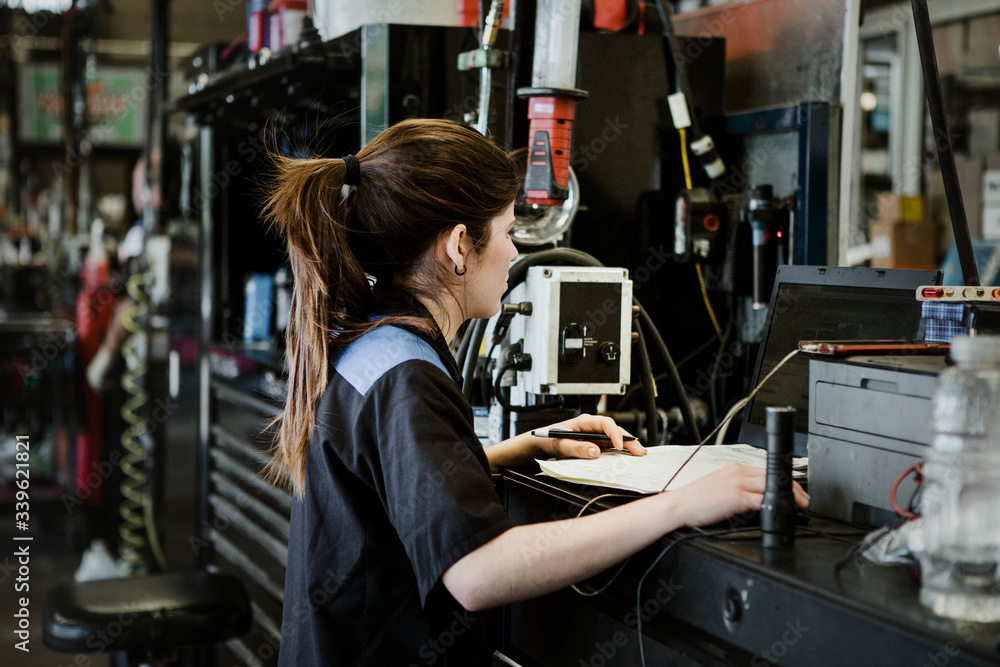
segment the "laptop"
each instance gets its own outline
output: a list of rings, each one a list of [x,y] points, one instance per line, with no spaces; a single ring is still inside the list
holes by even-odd
[[[887,269],[784,265],[777,272],[750,386],[751,390],[791,351],[797,349],[799,341],[918,340],[922,305],[915,298],[916,287],[941,284],[942,272],[933,270]],[[793,406],[796,410],[794,444],[794,456],[807,457],[809,390],[809,356],[800,352],[783,366],[761,389],[743,411],[739,442],[766,448],[766,406]]]

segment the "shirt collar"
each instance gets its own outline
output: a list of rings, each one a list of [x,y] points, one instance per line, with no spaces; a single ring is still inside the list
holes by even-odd
[[[433,347],[440,357],[454,380],[457,384],[462,385],[461,372],[440,328],[427,308],[414,296],[410,293],[393,285],[376,287],[374,311],[378,316],[414,316],[427,320],[432,328],[428,329],[402,324],[397,325],[417,335]]]

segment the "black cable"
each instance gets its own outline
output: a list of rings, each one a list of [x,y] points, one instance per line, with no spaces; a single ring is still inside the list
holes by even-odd
[[[667,366],[668,375],[678,400],[686,428],[694,443],[698,443],[702,441],[695,417],[678,371],[673,361],[669,351],[662,337],[652,321],[648,313],[637,300],[633,300],[635,304],[639,306],[640,312],[640,323],[646,326]]]
[[[512,406],[503,393],[501,384],[503,376],[510,370],[515,368],[516,363],[512,361],[502,367],[497,375],[494,386],[494,397],[501,406],[509,412],[514,413],[522,413],[535,412],[551,408],[563,407],[564,404],[561,396],[556,400],[528,406]]]
[[[676,365],[678,369],[682,368],[699,354],[718,340],[718,336],[713,333],[707,340],[700,344],[679,361]],[[731,327],[732,321],[731,319],[727,326],[727,330]]]
[[[637,391],[642,388],[641,378],[640,381],[631,384],[628,388],[625,394],[622,395],[614,411],[623,411],[626,407],[628,402]],[[666,371],[658,374],[654,375],[654,382],[659,382],[665,379],[667,375]]]
[[[488,319],[477,319],[472,323],[470,343],[466,353],[463,369],[463,393],[467,400],[471,400],[474,383],[473,382],[476,366],[479,356],[479,349],[488,324]]]
[[[915,512],[916,503],[923,487],[919,484],[915,486],[914,491],[909,500],[907,507],[908,511],[917,514],[919,513]]]
[[[676,363],[678,370],[683,367],[692,360],[699,354],[718,340],[718,336],[713,333],[710,337]],[[621,396],[615,409],[618,411],[623,410],[627,403],[637,390],[641,388],[641,383],[634,383],[630,385],[625,394]],[[667,377],[667,372],[662,372],[654,375],[654,381],[659,382],[663,380]],[[727,327],[727,335],[732,323],[731,319]]]
[[[519,260],[510,268],[508,280],[509,287],[504,297],[510,294],[511,290],[525,279],[528,269],[533,266],[546,265],[565,265],[582,266],[605,267],[600,261],[585,252],[569,248],[553,248],[532,253]]]
[[[492,379],[490,375],[490,367],[494,352],[498,346],[498,342],[494,341],[491,346],[487,354],[483,371],[480,376],[480,387],[482,394],[483,404],[489,406],[491,398],[492,388]]]
[[[731,317],[719,345],[717,354],[711,365],[710,381],[709,385],[710,399],[710,405],[713,423],[717,422],[720,417],[717,408],[717,397],[718,393],[716,387],[717,382],[716,380],[719,369],[719,362],[725,350],[731,332],[732,322]]]
[[[656,408],[656,400],[655,383],[653,379],[652,368],[641,327],[637,325],[635,329],[638,334],[637,352],[642,384],[644,389],[646,420],[646,428],[647,446],[654,446],[659,444]]]
[[[692,103],[691,90],[685,59],[680,49],[673,23],[672,10],[669,17],[664,8],[662,0],[656,0],[655,4],[662,24],[663,35],[667,39],[674,65],[679,91],[683,93],[689,105]],[[702,136],[699,120],[695,113],[690,113],[692,134],[698,139]]]
[[[460,369],[464,367],[466,354],[471,341],[472,327],[468,326],[469,322],[466,322],[462,331],[462,335],[455,353],[456,362]]]
[[[646,578],[654,568],[673,548],[681,543],[695,539],[716,537],[734,533],[760,530],[756,527],[743,527],[739,528],[727,529],[712,533],[708,533],[703,531],[678,537],[661,551],[645,571],[638,582],[636,596],[636,606],[637,626],[636,631],[638,635],[640,659],[640,666],[645,667],[645,660],[643,644],[642,626],[641,591]]]
[[[849,552],[834,565],[834,571],[835,579],[839,577],[840,570],[849,563],[855,560],[869,550],[879,540],[873,539],[867,542],[863,541],[854,546]]]

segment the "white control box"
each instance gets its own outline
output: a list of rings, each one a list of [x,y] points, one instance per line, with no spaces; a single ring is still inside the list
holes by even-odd
[[[577,395],[624,394],[630,382],[632,311],[632,283],[625,268],[560,266],[538,266],[529,268],[525,281],[512,291],[510,302],[531,302],[531,315],[518,315],[511,323],[510,342],[523,341],[523,352],[531,356],[531,370],[518,372],[516,390],[541,395]]]

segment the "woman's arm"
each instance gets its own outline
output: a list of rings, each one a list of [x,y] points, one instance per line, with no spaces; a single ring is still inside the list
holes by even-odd
[[[486,609],[550,593],[603,571],[683,525],[708,525],[760,507],[765,485],[765,469],[730,464],[676,491],[665,492],[581,518],[514,527],[459,560],[443,574],[442,581],[457,601],[470,611]],[[808,506],[808,497],[796,483],[794,491],[798,505]]]
[[[540,438],[525,433],[485,448],[492,472],[498,471],[500,467],[526,465],[536,458],[563,457],[581,458],[586,459],[599,457],[601,446],[592,442],[552,438]],[[637,441],[623,441],[622,436],[624,432],[611,418],[585,414],[550,426],[578,431],[586,431],[606,433],[612,439],[611,444],[617,449],[624,449],[637,456],[645,455],[646,449]]]

